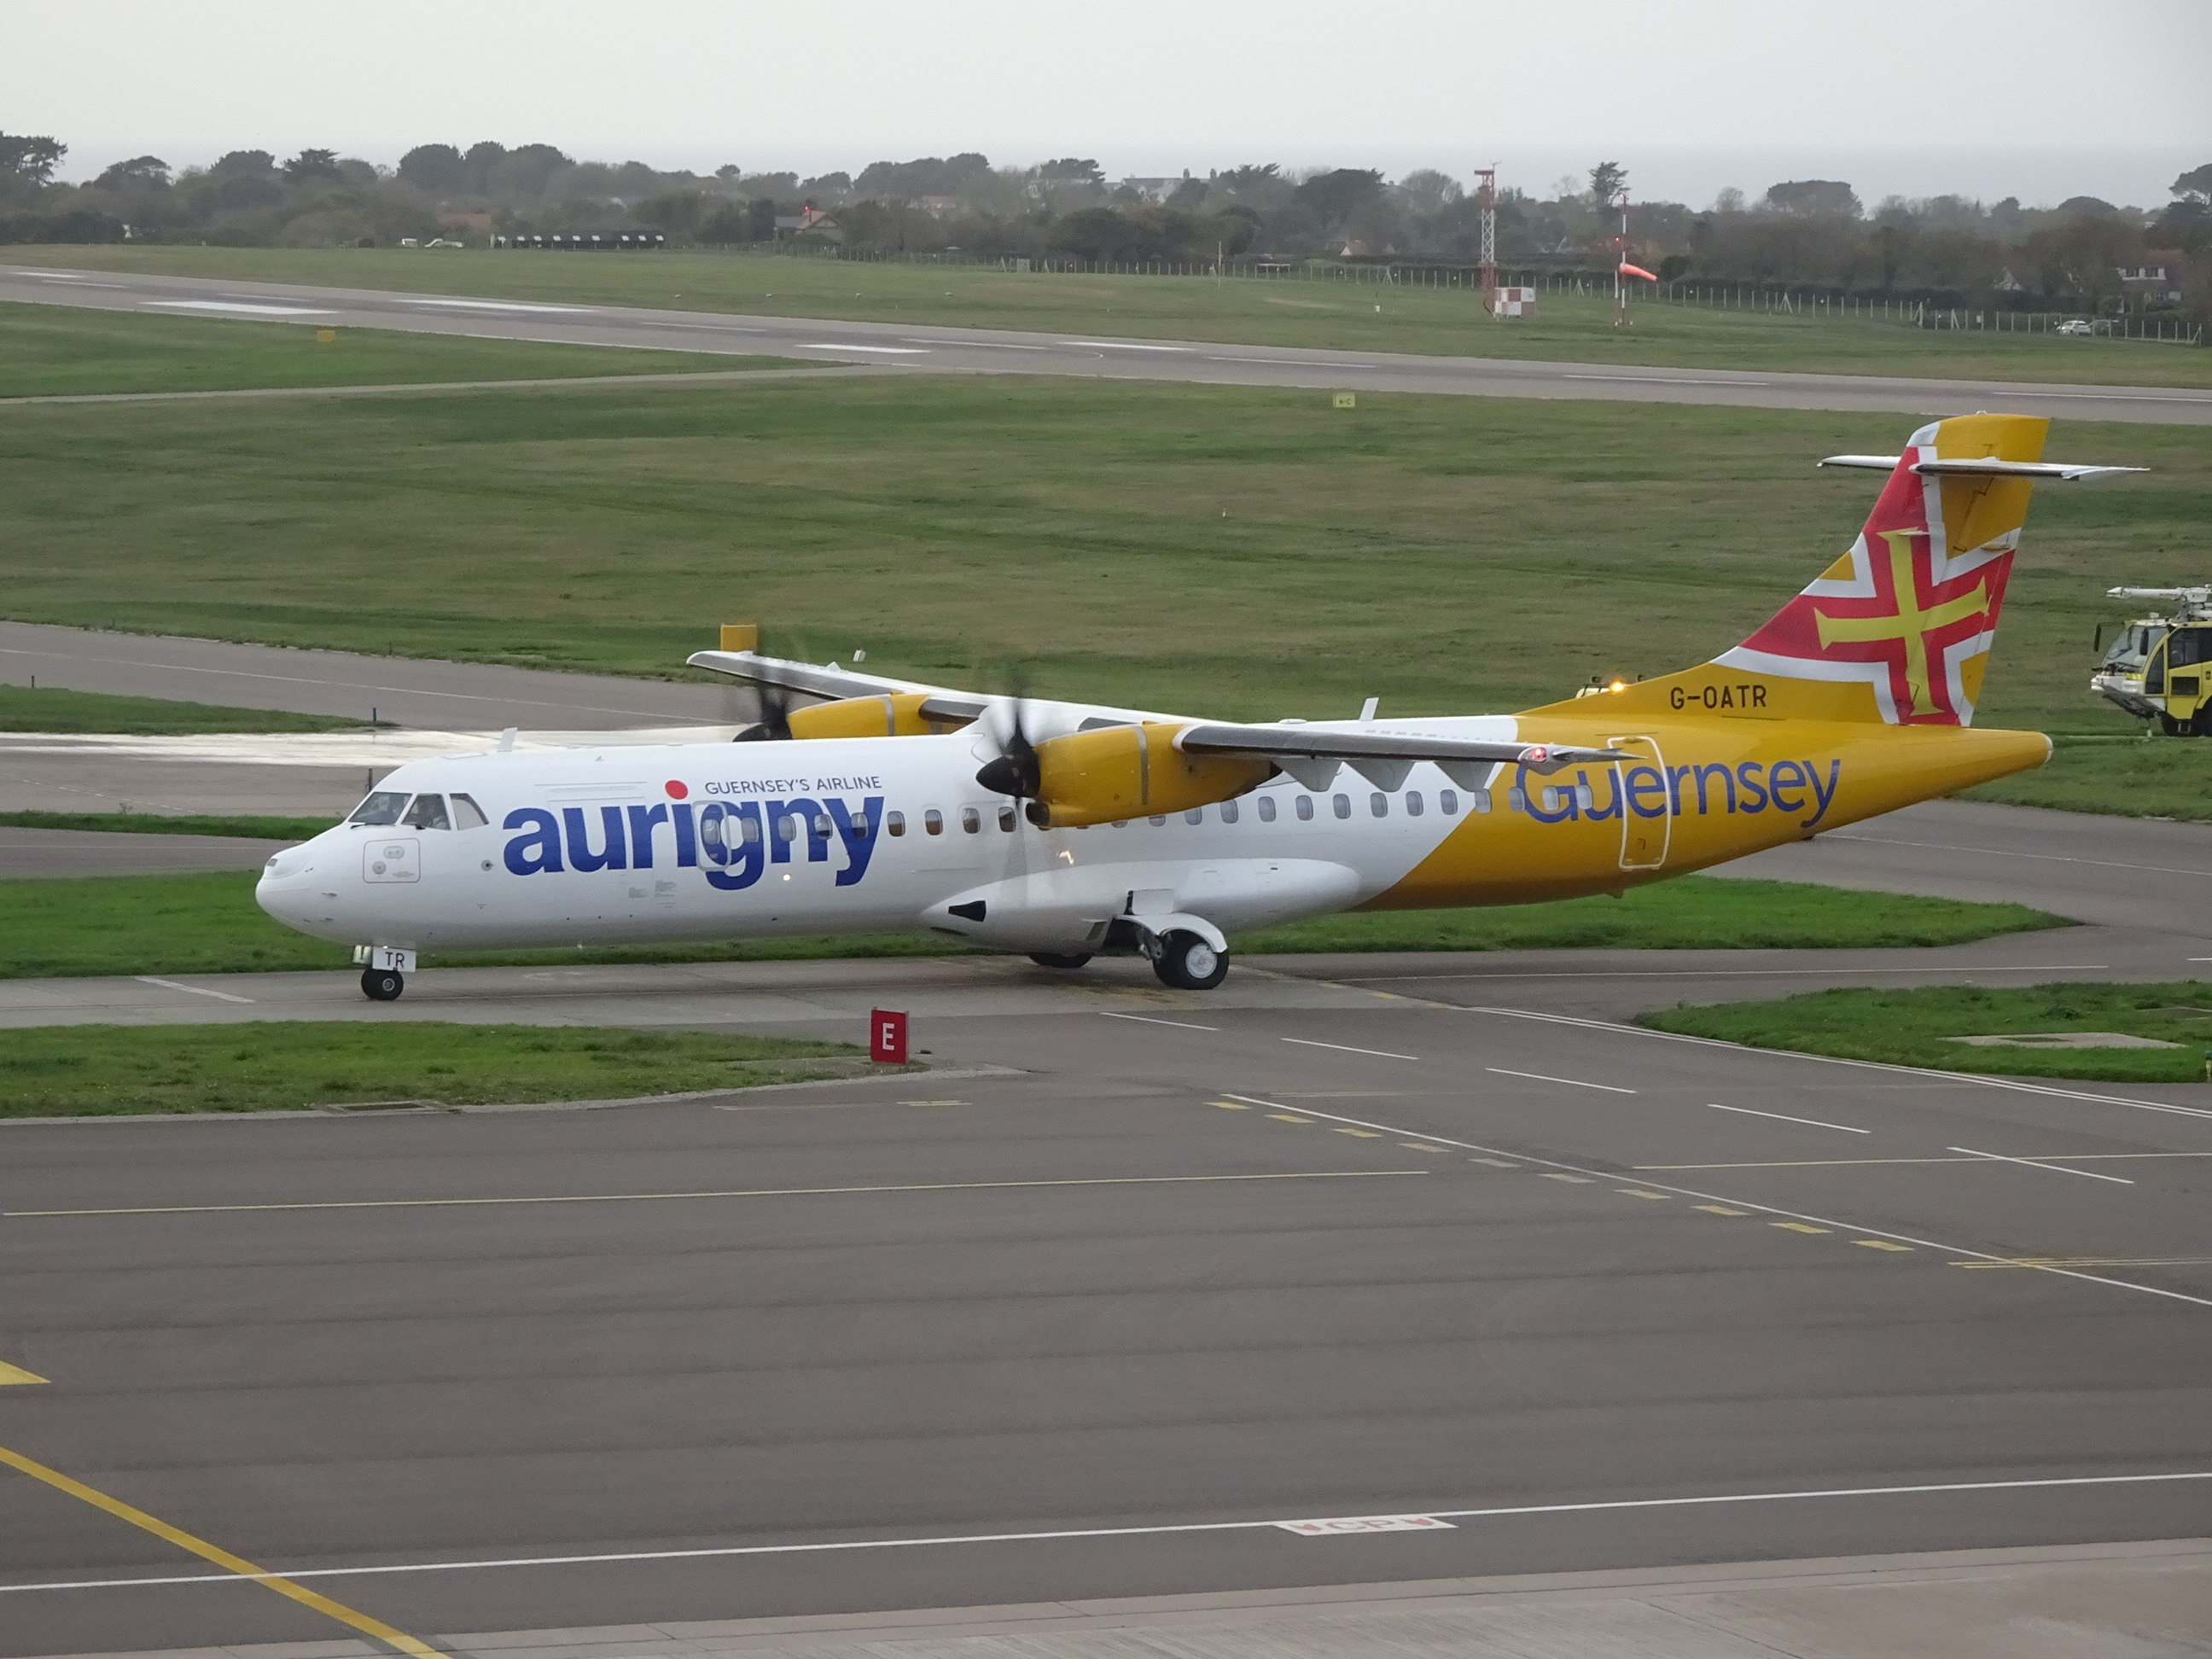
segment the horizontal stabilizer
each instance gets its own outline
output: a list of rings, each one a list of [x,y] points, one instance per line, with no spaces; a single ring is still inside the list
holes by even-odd
[[[1982,457],[1925,459],[1915,463],[1908,470],[1918,476],[2000,477],[2071,480],[2089,479],[2112,475],[2148,471],[2147,468],[2016,460]],[[1818,466],[1893,471],[1902,458],[1896,455],[1840,455],[1822,459]]]

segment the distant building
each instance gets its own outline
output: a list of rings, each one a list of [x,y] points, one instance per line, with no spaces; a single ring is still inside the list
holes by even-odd
[[[836,217],[826,210],[808,205],[799,215],[777,215],[775,222],[775,240],[783,242],[800,235],[813,234],[836,244],[843,243],[844,234]]]
[[[2146,250],[2137,267],[2118,267],[2117,272],[2123,292],[2130,300],[2144,302],[2179,301],[2186,278],[2186,257],[2180,250]]]
[[[493,226],[493,216],[489,210],[446,208],[441,209],[439,220],[441,228],[464,229],[488,232]]]
[[[1189,174],[1186,173],[1179,177],[1128,177],[1120,181],[1119,187],[1132,190],[1153,204],[1162,204],[1189,179]]]

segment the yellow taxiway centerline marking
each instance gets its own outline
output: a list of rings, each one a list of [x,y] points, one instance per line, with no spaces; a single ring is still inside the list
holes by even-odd
[[[1382,1138],[1377,1132],[1338,1127],[1334,1132],[1356,1138],[1370,1139]]]
[[[1887,1252],[1911,1253],[1913,1247],[1905,1245],[1884,1240],[1862,1238],[1851,1241],[1858,1246]]]
[[[1637,1188],[1615,1188],[1618,1194],[1645,1200],[1659,1201],[1668,1201],[1668,1194]]]
[[[1590,1178],[1576,1175],[1555,1172],[1546,1172],[1540,1177],[1572,1184],[1591,1184]]]
[[[1831,1230],[1795,1221],[1778,1221],[1768,1224],[1773,1227],[1805,1234],[1826,1234]]]
[[[46,1384],[48,1379],[0,1360],[0,1386]]]
[[[1978,1161],[1970,1158],[1931,1156],[1919,1158],[1802,1160],[1772,1162],[1679,1164],[1633,1166],[1637,1170],[1656,1172],[1786,1168],[1966,1164]],[[2148,1152],[2097,1154],[2056,1154],[2048,1156],[2073,1162],[2169,1158],[2194,1158],[2212,1157],[2212,1152]]]
[[[1751,1212],[1720,1204],[1701,1204],[1694,1206],[1698,1210],[1720,1216],[1729,1217],[1744,1217]]]
[[[180,1547],[208,1561],[267,1588],[361,1633],[384,1643],[416,1659],[441,1659],[437,1650],[392,1627],[278,1575],[269,1573],[251,1563],[68,1476],[1,1446],[0,1462]]]
[[[1214,1101],[1210,1103],[1218,1109],[1242,1111],[1249,1110],[1249,1107],[1243,1103],[1221,1101]]]
[[[1126,1186],[1130,1185],[1251,1182],[1427,1175],[1427,1170],[1387,1170],[927,1183],[795,1188],[726,1190],[541,1196],[381,1200],[104,1208],[0,1212],[0,1218],[41,1218],[83,1217],[581,1204],[618,1202]]]
[[[1468,1162],[1499,1169],[1510,1170],[1517,1170],[1522,1166],[1499,1158],[1483,1157],[1469,1158]]]

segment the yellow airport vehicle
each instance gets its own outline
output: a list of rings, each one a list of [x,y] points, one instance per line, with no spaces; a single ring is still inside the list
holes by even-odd
[[[2090,689],[2140,720],[2156,720],[2168,736],[2212,735],[2212,586],[2182,588],[2113,587],[2106,598],[2155,603],[2173,607],[2168,614],[2144,616],[2125,623],[2090,679]]]

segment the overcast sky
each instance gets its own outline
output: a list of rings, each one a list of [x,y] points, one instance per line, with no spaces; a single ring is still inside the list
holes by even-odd
[[[394,0],[360,8],[252,0],[71,0],[10,13],[0,67],[0,130],[57,136],[71,147],[64,176],[85,179],[115,160],[150,151],[182,167],[242,147],[288,155],[313,144],[388,163],[418,142],[551,142],[578,159],[641,160],[662,167],[856,172],[872,160],[979,149],[1003,166],[1069,155],[1097,157],[1112,178],[1238,165],[1439,167],[1459,176],[1494,158],[1506,183],[1537,192],[1601,159],[1623,162],[1637,195],[1704,204],[1725,185],[1757,194],[1779,178],[1842,177],[1865,198],[1947,191],[2049,204],[2081,192],[2154,207],[2176,173],[2212,159],[2212,0],[2015,0],[2002,8],[1802,6],[1783,0],[1389,0],[1355,6],[1131,0],[1113,6],[1036,4],[1036,0],[849,0],[835,6],[707,0],[542,1]]]

